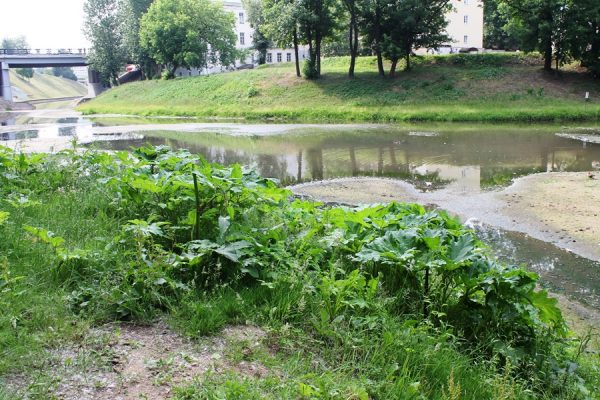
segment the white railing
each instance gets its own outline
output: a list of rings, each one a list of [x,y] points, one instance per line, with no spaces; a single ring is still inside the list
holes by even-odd
[[[69,48],[67,49],[0,49],[0,56],[3,55],[53,55],[59,56],[64,55],[74,55],[85,56],[87,53],[87,49],[83,48],[73,49]]]

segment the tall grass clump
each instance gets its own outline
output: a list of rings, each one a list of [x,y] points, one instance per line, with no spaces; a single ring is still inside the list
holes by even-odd
[[[47,338],[47,325],[59,332],[69,331],[67,320],[95,323],[117,320],[148,321],[167,313],[181,330],[192,336],[218,332],[224,325],[252,320],[279,332],[280,346],[294,346],[284,354],[305,354],[304,359],[283,361],[289,371],[296,371],[288,381],[258,387],[246,381],[224,376],[208,377],[201,386],[190,385],[177,393],[180,398],[220,398],[228,393],[256,393],[247,398],[460,398],[496,398],[493,393],[513,391],[517,398],[583,398],[595,389],[589,364],[580,364],[581,352],[573,345],[555,300],[536,288],[538,276],[521,268],[497,262],[474,234],[444,212],[430,211],[416,204],[393,204],[354,208],[332,207],[293,198],[290,192],[242,165],[223,166],[209,163],[197,155],[164,147],[141,147],[132,153],[66,152],[46,156],[18,154],[0,147],[0,235],[14,238],[0,243],[4,256],[0,257],[2,300],[0,343],[8,361],[18,358],[6,346],[21,346],[22,352],[30,337]],[[45,308],[29,294],[44,295],[56,305],[59,315],[42,315]],[[38,305],[27,313],[18,303]],[[45,207],[49,205],[58,208],[54,219]]]

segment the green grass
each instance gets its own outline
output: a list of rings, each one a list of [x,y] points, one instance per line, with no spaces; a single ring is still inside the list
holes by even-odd
[[[22,101],[39,99],[56,98],[83,96],[87,94],[87,88],[83,85],[77,82],[67,79],[47,74],[35,73],[31,79],[23,78],[11,69],[10,74],[11,85],[15,87],[20,91],[26,95],[26,98],[17,97],[17,101]]]
[[[356,77],[350,80],[346,75],[348,57],[330,58],[323,61],[323,79],[309,81],[295,77],[293,65],[288,63],[260,67],[256,69],[192,78],[179,78],[172,81],[150,81],[128,84],[108,91],[80,108],[85,113],[115,113],[145,115],[166,115],[209,117],[239,117],[249,119],[271,119],[317,121],[538,121],[565,120],[598,120],[600,116],[600,84],[575,68],[566,69],[558,76],[542,72],[539,58],[512,54],[432,56],[415,58],[414,70],[399,73],[396,79],[381,78],[377,75],[374,57],[363,57],[358,60]],[[583,98],[585,91],[590,91],[592,101],[584,103]]]
[[[354,209],[326,207],[314,202],[289,201],[289,192],[239,166],[225,167],[207,163],[184,151],[175,153],[163,148],[142,148],[133,153],[67,152],[45,156],[25,156],[0,148],[0,383],[17,375],[34,378],[34,385],[24,388],[28,398],[52,398],[57,380],[50,374],[52,353],[82,343],[89,327],[115,321],[150,323],[157,318],[169,319],[173,327],[194,340],[219,333],[225,325],[251,323],[263,327],[269,334],[258,349],[242,341],[225,347],[225,365],[238,365],[238,361],[258,362],[269,370],[261,380],[232,369],[203,376],[172,391],[175,399],[535,399],[576,399],[587,393],[599,393],[598,360],[592,355],[577,355],[577,339],[565,334],[562,318],[553,301],[535,289],[536,275],[495,262],[472,234],[444,212],[429,212],[417,205],[393,205]],[[578,364],[576,372],[563,369],[572,360]],[[0,386],[0,399],[12,395]],[[423,279],[425,262],[432,275]],[[201,183],[195,189],[193,176]]]

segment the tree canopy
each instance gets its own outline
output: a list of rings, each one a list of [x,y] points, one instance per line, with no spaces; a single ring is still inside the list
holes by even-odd
[[[235,47],[236,37],[234,30],[234,18],[232,14],[224,10],[222,6],[209,0],[155,0],[141,20],[140,31],[140,44],[157,62],[166,65],[170,75],[173,76],[178,67],[197,68],[206,67],[210,64],[219,64],[226,67],[234,63],[239,54]]]
[[[5,49],[25,49],[29,48],[29,46],[25,36],[21,35],[22,36],[11,37],[7,37],[3,38],[0,44],[0,48]]]
[[[242,3],[247,13],[247,19],[254,31],[252,39],[252,48],[258,52],[258,64],[261,65],[266,63],[266,54],[268,49],[271,45],[271,42],[264,32],[265,28],[265,21],[263,9],[263,2],[260,0],[242,0]]]
[[[112,84],[118,84],[118,74],[123,68],[126,60],[121,29],[118,0],[86,0],[84,4],[85,19],[84,22],[84,32],[86,36],[90,41],[92,45],[92,49],[88,57],[91,65],[100,73],[104,80]]]

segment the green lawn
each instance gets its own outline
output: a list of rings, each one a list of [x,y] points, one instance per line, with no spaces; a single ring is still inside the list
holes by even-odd
[[[350,79],[345,75],[349,58],[330,58],[323,61],[323,78],[312,82],[295,76],[293,64],[272,65],[249,70],[167,81],[150,81],[128,84],[108,91],[80,108],[84,113],[116,113],[146,115],[170,115],[212,117],[241,117],[249,119],[275,119],[315,121],[401,121],[409,120],[452,121],[525,121],[560,120],[597,120],[600,116],[600,83],[575,67],[569,68],[557,75],[542,72],[539,58],[514,54],[430,56],[415,59],[413,71],[399,73],[395,79],[379,77],[376,72],[376,60],[372,57],[363,57],[358,60],[356,78]],[[593,100],[586,103],[583,99],[587,90]]]
[[[38,99],[56,98],[82,96],[87,95],[87,88],[83,85],[77,82],[64,78],[46,74],[35,73],[33,77],[29,79],[21,77],[15,72],[11,70],[10,75],[11,85],[17,88],[18,91],[27,96],[17,96],[17,101],[33,100]]]

